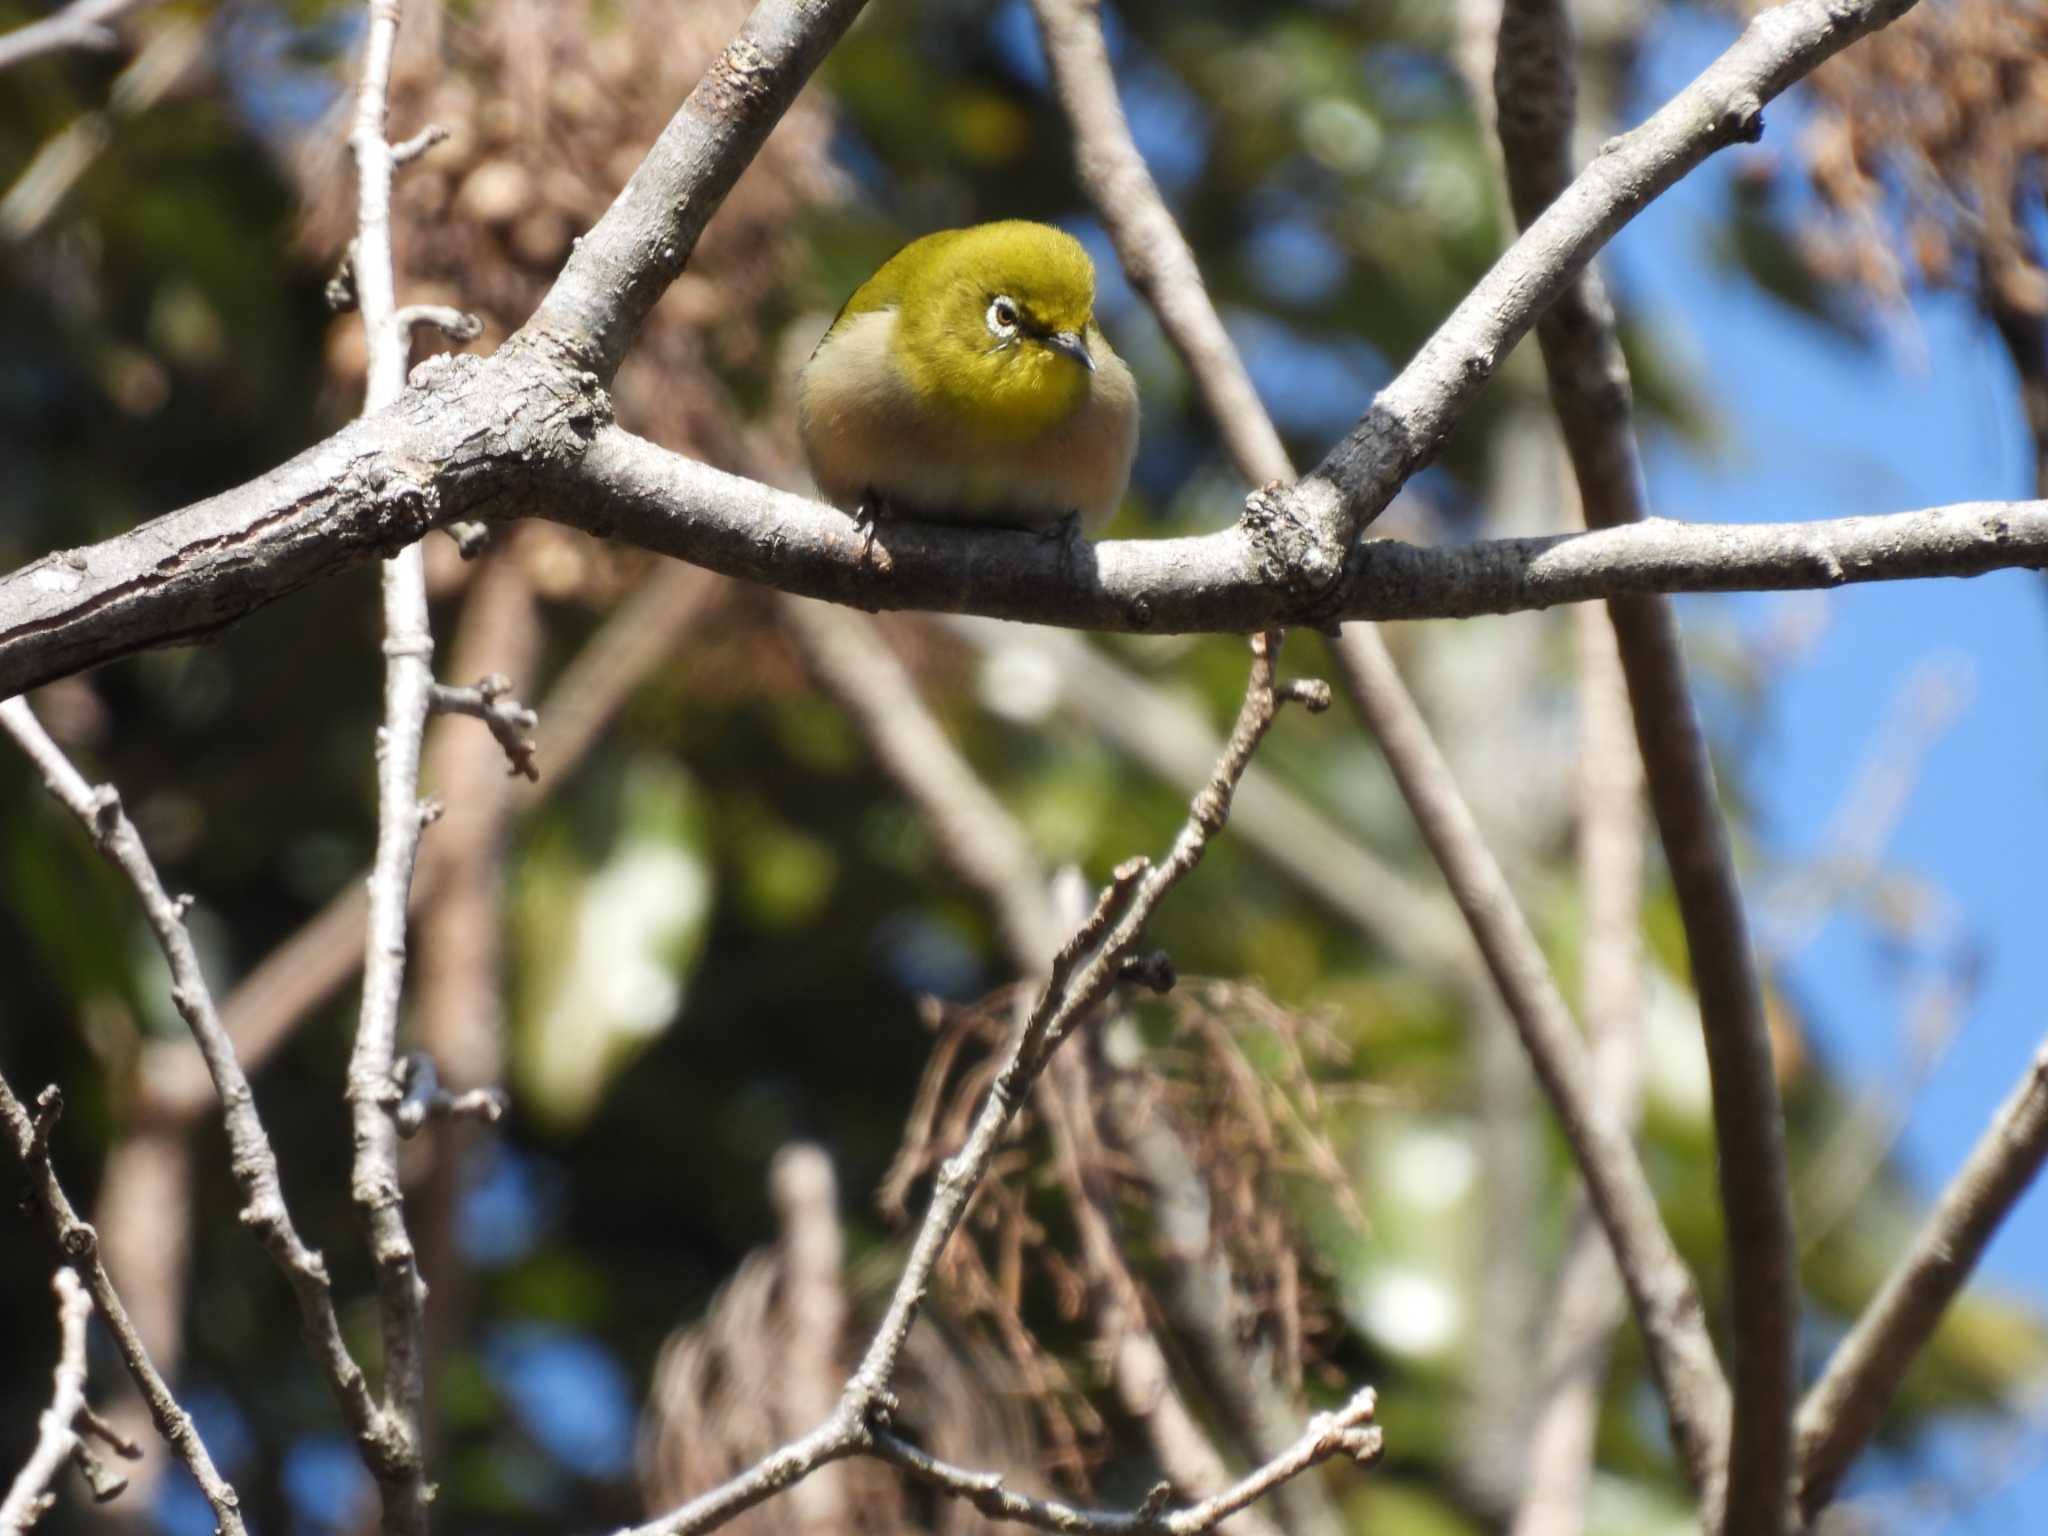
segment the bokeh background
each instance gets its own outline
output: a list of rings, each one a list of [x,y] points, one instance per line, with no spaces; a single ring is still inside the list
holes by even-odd
[[[511,1118],[418,1155],[412,1206],[448,1306],[435,1405],[439,1520],[459,1529],[598,1530],[633,1518],[635,1426],[660,1347],[775,1230],[768,1162],[793,1140],[829,1153],[855,1275],[886,1277],[900,1232],[875,1205],[934,1038],[928,997],[966,1004],[1011,977],[997,933],[807,672],[766,597],[534,526],[472,566],[432,549],[444,671],[505,669],[537,700],[600,638],[623,636],[564,696],[617,695],[563,770],[564,715],[543,713],[544,791],[508,800],[490,744],[437,748],[451,846],[425,900],[483,920],[424,955],[413,1020],[453,1076],[506,1078]],[[1681,602],[1765,962],[1806,1236],[1807,1360],[1816,1365],[2038,1046],[2048,969],[2035,884],[2048,854],[2048,624],[2037,576]],[[1631,346],[1654,510],[1701,521],[1806,519],[2038,493],[2042,394],[2042,6],[1929,0],[1859,75],[1845,64],[1771,109],[1764,144],[1723,154],[1624,230],[1606,259]],[[1281,1158],[1270,1174],[1310,1298],[1302,1380],[1311,1401],[1363,1379],[1380,1386],[1388,1460],[1328,1486],[1354,1529],[1430,1536],[1496,1529],[1512,1473],[1517,1380],[1561,1244],[1570,1181],[1528,1086],[1486,1069],[1488,1023],[1414,958],[1449,910],[1368,739],[1342,711],[1282,721],[1261,770],[1338,834],[1310,845],[1229,835],[1156,927],[1184,974],[1251,981],[1259,1002],[1222,1010],[1246,1058],[1270,1070],[1309,1038],[1316,1157]],[[351,196],[333,114],[361,23],[353,4],[224,2],[156,7],[123,26],[120,50],[38,60],[0,82],[0,565],[103,537],[268,468],[348,417],[360,392],[360,338],[322,303]],[[1130,121],[1298,462],[1317,458],[1501,249],[1507,234],[1482,101],[1484,6],[1122,2],[1104,9]],[[720,215],[619,382],[621,417],[675,447],[773,477],[788,472],[788,377],[844,293],[901,241],[924,230],[1005,215],[1058,221],[1096,254],[1102,320],[1144,387],[1144,447],[1119,537],[1220,527],[1242,497],[1181,371],[1077,193],[1030,11],[1020,0],[876,0]],[[257,1088],[301,1227],[330,1260],[351,1332],[374,1351],[367,1271],[347,1207],[341,1075],[354,1009],[342,940],[258,967],[354,887],[372,849],[378,612],[369,571],[277,603],[206,646],[141,656],[44,691],[37,710],[94,774],[114,779],[192,918],[217,989],[265,1029]],[[287,1289],[235,1222],[221,1135],[179,1064],[164,976],[127,892],[11,755],[0,755],[0,1067],[19,1090],[64,1085],[58,1165],[117,1248],[215,1454],[266,1533],[363,1530],[369,1486],[301,1349]],[[454,133],[400,187],[401,297],[478,309],[490,344],[517,323],[745,8],[728,0],[407,4],[392,128]],[[1243,650],[1230,640],[1089,640],[1111,683],[1035,640],[902,619],[887,628],[953,737],[1054,864],[1102,873],[1172,835],[1186,792],[1161,760],[1228,720]],[[2023,1530],[2047,1513],[2048,1207],[2031,1198],[2012,1219],[1849,1490],[1848,1529]],[[1570,989],[1581,915],[1571,852],[1575,650],[1563,614],[1397,628],[1389,637]],[[1523,349],[1385,525],[1432,542],[1565,527],[1574,516],[1530,349]],[[1671,1224],[1711,1300],[1724,1286],[1703,1075],[1675,916],[1653,859],[1646,908],[1646,1155]],[[1724,6],[1582,5],[1587,143],[1641,117],[1725,46],[1741,19]],[[1636,1349],[1624,1334],[1603,1400],[1594,1530],[1685,1530],[1686,1508]],[[47,1384],[48,1257],[34,1226],[9,1214],[0,1248],[0,1468],[25,1455]],[[1110,1495],[1147,1477],[1079,1330],[1034,1279],[1023,1302],[1071,1386],[1072,1478]],[[44,1528],[208,1529],[197,1494],[174,1472],[98,1515],[68,1496]],[[1315,876],[1360,854],[1415,894],[1413,928],[1375,931]],[[1139,1017],[1167,1072],[1202,1079],[1163,1007]],[[1056,1191],[1038,1193],[1044,1249],[1064,1240]],[[1319,639],[1300,637],[1288,665],[1324,672]]]

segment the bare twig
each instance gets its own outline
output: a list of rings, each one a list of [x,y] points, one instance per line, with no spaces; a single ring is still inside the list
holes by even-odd
[[[1932,1211],[1912,1245],[1834,1353],[1820,1380],[1808,1392],[1798,1412],[1799,1508],[1808,1519],[1829,1503],[1851,1463],[1875,1432],[1908,1367],[1918,1357],[1993,1236],[2048,1159],[2048,1044],[2044,1044]]]
[[[423,552],[415,543],[388,560],[383,569],[385,683],[383,720],[377,736],[378,838],[370,879],[362,1004],[346,1081],[355,1150],[350,1192],[372,1256],[379,1304],[383,1364],[380,1412],[390,1432],[383,1456],[369,1465],[380,1487],[387,1536],[425,1536],[430,1493],[424,1474],[425,1289],[404,1217],[397,1153],[399,1127],[383,1102],[393,1077],[406,952],[408,896],[422,831],[429,818],[418,792],[421,743],[435,688]],[[362,72],[349,142],[358,182],[357,225],[351,266],[368,349],[365,414],[380,412],[403,391],[410,340],[395,303],[390,212],[393,160],[386,127],[390,71],[399,23],[399,0],[369,0]]]
[[[1315,1415],[1295,1444],[1222,1493],[1176,1511],[1165,1507],[1170,1490],[1162,1484],[1139,1509],[1129,1512],[1093,1511],[1024,1495],[1005,1486],[1000,1476],[951,1467],[882,1429],[873,1434],[873,1452],[936,1490],[968,1501],[983,1514],[1049,1531],[1082,1533],[1086,1536],[1192,1536],[1216,1528],[1223,1520],[1319,1463],[1342,1456],[1366,1466],[1379,1459],[1384,1437],[1372,1420],[1377,1401],[1372,1388],[1363,1388],[1339,1411]]]
[[[540,776],[535,760],[536,746],[532,735],[540,723],[536,712],[509,696],[513,684],[502,674],[493,673],[483,677],[475,687],[466,688],[436,683],[430,688],[430,708],[437,713],[466,715],[484,722],[505,752],[511,773],[537,783]]]
[[[815,676],[847,712],[887,773],[923,817],[947,866],[991,905],[1017,971],[1028,978],[1041,972],[1057,946],[1058,927],[1048,882],[1025,833],[940,731],[907,672],[865,617],[806,600],[786,599],[783,614]],[[1096,1108],[1073,1056],[1061,1055],[1035,1086],[1035,1099],[1059,1143],[1079,1236],[1080,1262],[1099,1294],[1094,1329],[1108,1350],[1110,1379],[1127,1412],[1141,1423],[1162,1466],[1180,1489],[1196,1497],[1229,1484],[1227,1466],[1176,1388],[1165,1348],[1146,1315],[1138,1287],[1117,1245],[1113,1214],[1083,1176],[1077,1143]],[[1275,1536],[1275,1528],[1255,1511],[1241,1511],[1223,1527],[1242,1536]],[[1250,1376],[1242,1356],[1233,1362],[1238,1378]],[[1140,968],[1157,981],[1157,962]]]
[[[451,306],[427,304],[413,304],[397,308],[392,315],[393,326],[400,336],[408,340],[416,327],[433,327],[454,341],[464,342],[474,340],[482,334],[483,322],[479,316]],[[391,163],[395,167],[400,164],[397,147],[390,150]]]
[[[493,1124],[502,1117],[508,1105],[504,1091],[490,1086],[453,1093],[443,1088],[431,1057],[423,1052],[410,1052],[400,1060],[384,1101],[401,1138],[411,1139],[432,1120],[475,1119]]]
[[[52,793],[79,819],[102,852],[119,867],[137,891],[145,915],[171,968],[173,1001],[201,1050],[221,1104],[230,1150],[229,1167],[243,1200],[242,1222],[261,1239],[293,1286],[307,1340],[358,1444],[374,1467],[392,1454],[393,1432],[341,1337],[324,1260],[303,1242],[284,1202],[276,1157],[256,1110],[252,1090],[217,1011],[183,918],[187,902],[169,897],[113,786],[90,787],[37,723],[24,700],[0,700],[0,724],[26,751]]]
[[[1294,470],[1235,348],[1209,299],[1200,269],[1131,137],[1120,101],[1095,0],[1033,0],[1057,96],[1075,135],[1078,178],[1102,217],[1127,277],[1146,300],[1182,358],[1231,459],[1253,485],[1293,481]]]
[[[1686,936],[1710,1070],[1722,1203],[1729,1253],[1733,1394],[1725,1466],[1700,1485],[1701,1463],[1691,1464],[1714,1528],[1770,1536],[1786,1525],[1792,1476],[1792,1422],[1797,1388],[1794,1343],[1799,1301],[1784,1135],[1760,983],[1703,731],[1694,710],[1676,613],[1667,600],[1633,598],[1609,603],[1653,806]],[[1607,296],[1595,272],[1579,274],[1537,325],[1550,388],[1589,526],[1640,523],[1647,516],[1633,427],[1629,380]],[[1517,219],[1530,231],[1553,221],[1572,196],[1570,134],[1577,90],[1570,24],[1560,0],[1506,0],[1497,55],[1496,94],[1510,197]]]
[[[46,1132],[0,1077],[0,1125],[28,1170],[35,1199],[42,1209],[58,1248],[83,1278],[164,1441],[187,1466],[213,1512],[222,1536],[244,1536],[237,1493],[218,1472],[192,1421],[155,1366],[100,1257],[97,1235],[90,1225],[80,1220],[59,1182],[48,1155]],[[55,1090],[46,1090],[42,1100],[54,1121]]]
[[[539,784],[503,773],[500,743],[460,721],[444,719],[430,727],[423,754],[423,776],[448,805],[415,871],[412,1025],[415,1043],[470,1102],[483,1105],[505,1077],[505,920],[507,847],[520,812],[558,784],[560,772]],[[447,1125],[410,1169],[407,1199],[420,1240],[422,1273],[427,1285],[428,1437],[434,1420],[435,1367],[462,1336],[473,1298],[458,1218],[484,1128],[474,1120]],[[470,579],[452,637],[449,662],[457,675],[473,676],[491,667],[529,676],[537,664],[544,636],[520,530],[515,531]]]
[[[86,1403],[86,1332],[92,1302],[70,1268],[59,1268],[52,1277],[57,1296],[60,1346],[50,1407],[40,1416],[37,1444],[0,1503],[0,1530],[9,1536],[28,1531],[55,1500],[48,1487],[78,1444],[77,1420]]]
[[[129,13],[162,0],[75,0],[53,14],[0,35],[0,71],[44,54],[75,48],[104,51],[118,47],[120,39],[112,29],[114,23]]]
[[[1622,1122],[1609,1107],[1581,1037],[1532,932],[1412,703],[1387,682],[1393,666],[1382,645],[1360,643],[1370,632],[1348,628],[1338,646],[1349,652],[1346,687],[1374,695],[1360,701],[1361,711],[1376,722],[1378,740],[1420,830],[1461,907],[1560,1122],[1622,1273],[1683,1461],[1697,1482],[1715,1465],[1727,1413],[1727,1394],[1691,1276],[1674,1248]]]
[[[421,158],[435,147],[449,139],[451,131],[439,124],[429,124],[408,139],[391,145],[391,158],[394,169],[402,168]]]
[[[1158,905],[1199,863],[1209,842],[1227,823],[1232,793],[1284,702],[1297,701],[1314,710],[1328,706],[1328,690],[1311,683],[1278,683],[1274,673],[1278,636],[1254,636],[1251,677],[1237,720],[1208,784],[1195,796],[1188,820],[1162,863],[1133,858],[1118,868],[1090,916],[1053,957],[1045,985],[1024,1023],[961,1149],[943,1167],[884,1316],[830,1419],[725,1484],[634,1531],[633,1536],[687,1536],[714,1528],[834,1460],[874,1451],[874,1435],[885,1430],[896,1368],[936,1266],[989,1170],[1005,1132],[1058,1045],[1108,993]]]

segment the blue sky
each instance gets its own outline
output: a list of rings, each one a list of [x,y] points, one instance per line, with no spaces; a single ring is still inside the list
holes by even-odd
[[[2048,974],[2038,891],[2048,845],[2048,580],[2017,571],[1979,579],[1862,586],[1815,598],[1687,599],[1683,611],[1696,638],[1732,621],[1755,633],[1784,622],[1794,602],[1821,626],[1810,648],[1774,677],[1764,731],[1745,761],[1745,784],[1761,809],[1769,856],[1813,853],[1829,816],[1884,733],[1902,687],[1929,666],[1965,686],[1959,712],[1928,753],[1883,859],[1953,902],[1953,928],[1981,945],[1985,971],[1949,1050],[1917,1099],[1899,1147],[1909,1171],[1930,1195],[1955,1171],[2042,1041]],[[1797,104],[1771,108],[1764,146],[1723,155],[1654,205],[1615,242],[1610,268],[1631,305],[1672,341],[1721,415],[1727,439],[1709,453],[1656,442],[1646,456],[1653,509],[1660,515],[1700,521],[1796,520],[1901,510],[1967,499],[2031,497],[2030,452],[2011,369],[1995,337],[1957,300],[1924,300],[1869,347],[1801,318],[1713,259],[1713,234],[1742,155],[1796,153]],[[1781,968],[1819,1047],[1857,1083],[1897,1082],[1906,1068],[1904,998],[1875,924],[1853,913],[1837,916]],[[1992,1283],[2042,1300],[2048,1268],[2048,1202],[2033,1191],[1995,1242],[1983,1271]],[[1646,60],[1645,94],[1660,101],[1706,63],[1732,35],[1719,26],[1679,16],[1657,30]],[[2023,1477],[1937,1528],[1958,1531],[2013,1530],[2015,1517],[2048,1511],[2048,1446],[2038,1438],[2018,1458]]]

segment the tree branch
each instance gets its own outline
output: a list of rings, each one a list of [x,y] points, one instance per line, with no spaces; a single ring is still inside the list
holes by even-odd
[[[809,77],[860,11],[865,0],[761,0],[737,35],[711,65],[597,225],[580,239],[557,281],[511,346],[531,345],[556,354],[571,368],[589,370],[608,385],[645,317],[684,268],[704,227]]]
[[[1120,866],[1090,916],[1053,957],[1047,979],[961,1149],[943,1167],[882,1321],[832,1416],[811,1432],[776,1451],[748,1471],[636,1530],[630,1536],[687,1536],[716,1527],[836,1459],[873,1451],[873,1436],[885,1430],[896,1367],[936,1265],[978,1190],[1019,1107],[1058,1046],[1108,993],[1158,905],[1193,869],[1228,820],[1232,792],[1285,701],[1298,701],[1313,709],[1327,706],[1328,691],[1312,683],[1279,684],[1274,667],[1277,636],[1254,637],[1251,676],[1239,715],[1209,781],[1195,797],[1188,818],[1163,862],[1133,859]]]
[[[1761,138],[1764,105],[1849,43],[1901,16],[1916,0],[1792,0],[1756,15],[1731,47],[1646,122],[1605,144],[1598,158],[1562,191],[1448,317],[1408,366],[1381,392],[1364,418],[1306,479],[1280,499],[1282,518],[1302,531],[1279,541],[1306,580],[1333,580],[1358,533],[1380,513],[1410,476],[1433,458],[1470,400],[1533,322],[1585,267],[1597,251],[1643,207],[1718,149]]]
[[[1690,1273],[1675,1250],[1627,1134],[1604,1100],[1589,1054],[1538,945],[1412,702],[1397,687],[1385,649],[1348,630],[1338,645],[1349,653],[1346,682],[1371,720],[1390,768],[1473,933],[1560,1123],[1621,1271],[1671,1423],[1681,1461],[1702,1491],[1720,1455],[1729,1399]]]
[[[1801,523],[1696,525],[1651,519],[1634,526],[1431,549],[1378,539],[1360,544],[1340,585],[1316,601],[1285,591],[1240,527],[1198,537],[1090,543],[1073,552],[1028,532],[887,524],[864,554],[862,533],[839,511],[670,453],[614,428],[598,432],[581,467],[536,474],[592,426],[591,404],[544,369],[511,376],[467,358],[443,358],[432,395],[409,395],[396,411],[365,420],[259,482],[83,551],[57,553],[0,579],[0,691],[25,689],[152,645],[193,640],[298,587],[403,546],[445,520],[508,504],[492,490],[493,460],[479,448],[495,405],[513,412],[518,391],[547,393],[550,413],[521,463],[521,510],[789,592],[875,609],[972,613],[1070,628],[1144,633],[1243,632],[1278,623],[1477,617],[1630,594],[1810,589],[2048,565],[2048,502],[1971,502],[1919,511]],[[451,466],[454,484],[412,479],[439,455]],[[387,452],[413,466],[405,475],[385,474]],[[382,475],[382,490],[354,499],[372,475]]]
[[[404,1216],[398,1165],[399,1126],[390,1108],[406,953],[409,892],[422,831],[433,814],[418,798],[421,746],[435,687],[423,551],[416,541],[391,556],[382,569],[385,673],[383,721],[377,734],[378,836],[368,888],[367,934],[361,1008],[345,1086],[355,1151],[349,1191],[373,1261],[381,1324],[382,1364],[381,1413],[389,1431],[382,1455],[368,1464],[380,1487],[386,1536],[425,1536],[431,1494],[424,1473],[425,1288]],[[358,227],[351,249],[354,283],[367,345],[366,415],[390,406],[404,390],[411,331],[396,303],[390,213],[394,162],[386,125],[390,72],[399,23],[399,0],[369,0],[363,68],[349,141],[358,182]]]
[[[76,1421],[86,1409],[86,1330],[92,1308],[90,1299],[70,1268],[58,1268],[52,1279],[57,1296],[60,1346],[50,1407],[40,1416],[37,1444],[0,1503],[0,1531],[10,1536],[26,1532],[55,1499],[48,1487],[79,1443]]]
[[[1704,1488],[1727,1396],[1692,1280],[1671,1244],[1626,1133],[1605,1112],[1576,1028],[1529,928],[1376,631],[1354,624],[1333,648],[1348,690],[1373,731],[1430,849],[1439,862],[1562,1121],[1624,1270],[1682,1453]],[[1253,418],[1226,435],[1241,471],[1254,480],[1291,478],[1291,465],[1198,278],[1194,260],[1133,144],[1119,108],[1099,25],[1075,0],[1035,0],[1057,88],[1075,126],[1081,173],[1121,254],[1137,259],[1165,327],[1214,412]]]
[[[1830,1501],[1851,1464],[1872,1437],[1911,1363],[1918,1357],[2006,1217],[2048,1160],[2048,1044],[2044,1044],[1936,1205],[1908,1251],[1834,1353],[1822,1377],[1808,1392],[1797,1414],[1801,1513],[1810,1520]]]
[[[1050,1531],[1095,1536],[1192,1536],[1215,1529],[1223,1520],[1317,1464],[1343,1455],[1365,1466],[1377,1461],[1384,1445],[1380,1429],[1371,1422],[1377,1401],[1372,1388],[1363,1388],[1339,1411],[1313,1416],[1295,1444],[1223,1492],[1177,1511],[1166,1510],[1167,1485],[1160,1485],[1142,1507],[1129,1513],[1085,1510],[1051,1500],[1038,1500],[1006,1487],[1000,1475],[974,1472],[946,1464],[884,1430],[872,1436],[873,1453],[941,1492],[965,1500],[985,1515]]]
[[[1733,1400],[1726,1444],[1725,1489],[1702,1484],[1710,1529],[1774,1536],[1789,1519],[1799,1293],[1783,1127],[1762,992],[1705,738],[1693,704],[1677,617],[1669,601],[1638,597],[1609,603],[1649,790],[1685,932],[1710,1069],[1730,1286]],[[1631,391],[1610,304],[1595,272],[1583,272],[1537,326],[1551,393],[1590,527],[1643,523],[1646,498],[1633,430]],[[1495,83],[1510,199],[1524,228],[1538,230],[1574,197],[1569,140],[1577,90],[1571,31],[1561,0],[1507,0],[1502,15]]]
[[[29,1175],[35,1201],[40,1205],[56,1245],[84,1281],[146,1405],[158,1433],[189,1470],[213,1512],[221,1536],[245,1536],[237,1493],[217,1470],[195,1426],[155,1366],[102,1261],[96,1230],[78,1217],[58,1179],[48,1153],[47,1136],[38,1132],[36,1120],[0,1077],[0,1121]],[[57,1098],[54,1088],[43,1095],[47,1112],[54,1114]],[[10,1529],[0,1521],[0,1533]]]
[[[1760,103],[1854,37],[1904,11],[1910,0],[1793,0],[1756,18],[1736,44],[1668,107],[1609,149],[1502,259],[1310,480],[1283,495],[1254,495],[1241,527],[1205,540],[1093,546],[1078,578],[1041,542],[966,529],[892,529],[878,563],[842,516],[609,433],[579,472],[574,467],[608,412],[601,381],[641,314],[688,254],[685,245],[802,71],[852,11],[851,0],[768,0],[670,127],[643,170],[584,244],[526,333],[491,359],[441,359],[416,371],[402,400],[258,480],[88,550],[61,552],[0,580],[0,692],[18,690],[138,648],[200,636],[309,581],[403,546],[436,525],[481,514],[547,516],[609,531],[724,572],[858,605],[968,611],[1090,628],[1247,631],[1272,624],[1498,611],[1630,590],[1712,590],[1980,571],[2048,559],[2048,535],[2027,546],[2011,508],[1985,529],[1921,530],[1930,546],[1897,551],[1892,528],[1846,548],[1784,532],[1753,569],[1734,554],[1682,575],[1632,566],[1541,597],[1513,581],[1533,551],[1510,549],[1454,597],[1422,586],[1405,558],[1331,539],[1367,518],[1431,454],[1501,355],[1600,244],[1692,163],[1755,127]],[[697,117],[723,102],[746,124],[728,134]],[[598,372],[561,366],[563,350]]]
[[[229,1168],[244,1202],[240,1220],[263,1242],[293,1287],[307,1341],[364,1456],[374,1466],[381,1464],[393,1444],[391,1429],[343,1340],[323,1259],[303,1242],[284,1202],[276,1158],[255,1107],[253,1093],[214,1004],[183,916],[187,901],[169,897],[113,786],[90,787],[38,724],[24,700],[0,700],[0,727],[14,737],[36,766],[50,792],[77,817],[102,853],[121,870],[134,888],[172,974],[171,998],[200,1048],[221,1104],[230,1153]]]

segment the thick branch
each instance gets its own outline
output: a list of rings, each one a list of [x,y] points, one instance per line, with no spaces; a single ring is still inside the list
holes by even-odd
[[[1445,615],[1540,605],[1528,595],[1458,603],[1408,589],[1400,571],[1362,559],[1349,538],[1431,454],[1509,345],[1613,231],[1711,150],[1754,129],[1761,102],[1854,37],[1903,12],[1910,0],[1793,0],[1755,19],[1735,45],[1665,110],[1610,148],[1499,262],[1312,478],[1284,495],[1255,495],[1241,530],[1149,551],[1128,566],[1117,545],[1097,546],[1094,570],[1066,581],[1054,550],[988,534],[891,530],[894,580],[882,580],[842,518],[711,471],[679,469],[618,433],[589,467],[534,494],[534,469],[571,462],[604,409],[599,384],[641,315],[687,256],[685,244],[829,32],[852,14],[852,0],[768,0],[664,137],[664,150],[591,234],[529,330],[491,360],[425,364],[397,408],[349,429],[269,476],[89,550],[59,553],[0,581],[0,693],[15,691],[142,647],[199,636],[314,578],[403,546],[432,525],[488,511],[598,524],[718,570],[857,605],[973,611],[1098,629],[1237,630],[1348,617]],[[1788,540],[1775,550],[1793,569],[1729,573],[1714,581],[1648,583],[1648,590],[1830,584],[1885,575],[1964,573],[2043,560],[2043,549],[2016,550],[2009,530],[1986,535],[1999,549],[1930,554],[1910,570]],[[695,115],[724,103],[744,126],[729,134]],[[600,372],[562,368],[559,346]],[[1608,594],[1583,590],[1539,601]]]
[[[579,240],[563,272],[517,340],[536,343],[608,382],[625,356],[640,324],[685,266],[703,228],[812,73],[859,12],[865,0],[761,0],[739,33],[708,69],[598,224]]]
[[[1195,538],[1098,542],[1073,549],[1026,532],[886,524],[865,554],[862,533],[838,511],[672,454],[617,429],[600,430],[584,463],[540,490],[523,462],[517,490],[498,495],[484,442],[495,406],[511,411],[521,382],[552,391],[535,454],[552,457],[592,424],[594,405],[543,368],[446,362],[444,412],[417,394],[258,482],[90,549],[52,555],[0,580],[0,692],[19,691],[149,646],[196,638],[310,581],[399,548],[438,522],[518,497],[519,510],[615,537],[742,579],[863,608],[973,613],[1081,629],[1151,633],[1244,632],[1275,624],[1358,619],[1452,618],[1528,610],[1626,594],[1807,589],[2048,565],[2048,502],[1975,502],[1921,511],[1803,523],[1699,525],[1650,520],[1639,526],[1436,549],[1369,540],[1353,556],[1343,583],[1317,601],[1280,587],[1253,541],[1238,527]],[[450,473],[424,486],[407,475],[367,488],[389,452],[420,469],[440,460]],[[331,453],[344,487],[328,480]]]

